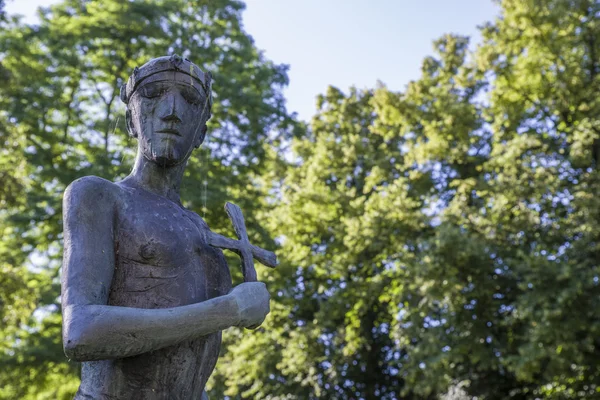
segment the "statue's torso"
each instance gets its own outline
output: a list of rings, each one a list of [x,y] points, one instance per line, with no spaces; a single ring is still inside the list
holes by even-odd
[[[228,293],[231,289],[231,277],[224,257],[221,251],[208,245],[206,240],[208,227],[199,217],[167,199],[139,189],[120,186],[121,199],[115,213],[114,227],[115,269],[110,290],[108,305],[141,308],[168,308],[196,303]],[[133,399],[199,399],[209,376],[215,365],[219,352],[221,333],[217,333],[137,356],[114,360],[107,360],[83,363],[82,382],[78,398]]]

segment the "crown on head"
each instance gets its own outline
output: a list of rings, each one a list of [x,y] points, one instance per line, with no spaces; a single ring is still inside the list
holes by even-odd
[[[191,76],[190,83],[199,85],[206,95],[209,102],[209,108],[212,104],[212,76],[210,72],[204,72],[197,66],[187,59],[174,54],[175,55],[159,57],[151,60],[139,68],[135,68],[133,73],[129,78],[126,84],[121,87],[120,98],[126,105],[135,91],[142,81],[151,76],[164,71],[175,71]]]

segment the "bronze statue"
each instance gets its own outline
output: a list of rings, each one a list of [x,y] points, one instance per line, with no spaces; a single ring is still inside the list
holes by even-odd
[[[213,233],[202,218],[181,206],[180,186],[186,163],[193,150],[203,143],[211,110],[211,76],[186,59],[173,56],[154,59],[135,71],[121,91],[121,98],[127,106],[126,119],[129,133],[138,139],[138,149],[133,172],[122,181],[114,183],[97,177],[89,176],[73,181],[64,194],[64,258],[62,280],[63,336],[65,353],[71,359],[83,362],[81,385],[75,399],[193,399],[206,398],[204,387],[216,363],[219,352],[222,330],[232,326],[255,328],[261,324],[269,311],[269,295],[264,284],[256,281],[252,257],[272,267],[277,263],[274,254],[249,244],[241,211],[230,203],[226,207],[240,240],[234,240]],[[232,249],[242,256],[245,282],[233,288],[227,263],[220,248]]]

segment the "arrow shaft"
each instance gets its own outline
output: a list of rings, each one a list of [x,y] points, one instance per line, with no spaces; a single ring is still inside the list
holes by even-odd
[[[275,254],[253,245],[249,241],[246,229],[245,222],[241,209],[237,206],[231,203],[227,202],[225,206],[226,211],[232,223],[239,240],[234,240],[209,231],[208,240],[211,246],[232,250],[240,255],[242,262],[242,270],[245,282],[253,282],[257,281],[257,274],[254,265],[254,258],[265,265],[270,267],[274,267],[278,264]]]
[[[220,248],[232,250],[238,252],[242,251],[242,246],[239,240],[232,239],[213,232],[209,232],[209,244],[214,247],[218,247]]]
[[[257,282],[257,275],[253,260],[252,254],[248,248],[241,251],[242,266],[242,270],[245,282]]]
[[[244,219],[243,215],[240,208],[234,204],[227,202],[225,208],[227,213],[233,225],[235,231],[239,239],[243,242],[249,242]]]
[[[213,232],[209,232],[209,244],[214,247],[231,250],[239,254],[246,248],[249,248],[251,256],[258,260],[261,263],[266,266],[273,268],[277,266],[277,259],[275,253],[271,252],[249,243],[246,244],[238,240],[232,239]]]

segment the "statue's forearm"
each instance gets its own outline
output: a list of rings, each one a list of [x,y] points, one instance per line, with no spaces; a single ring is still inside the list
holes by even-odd
[[[146,309],[101,305],[77,305],[67,306],[64,311],[63,331],[63,341],[66,355],[71,359],[81,361],[122,358],[140,354],[176,344],[182,341],[210,334],[238,324],[240,320],[236,300],[230,294],[199,303],[174,308],[158,309]]]

